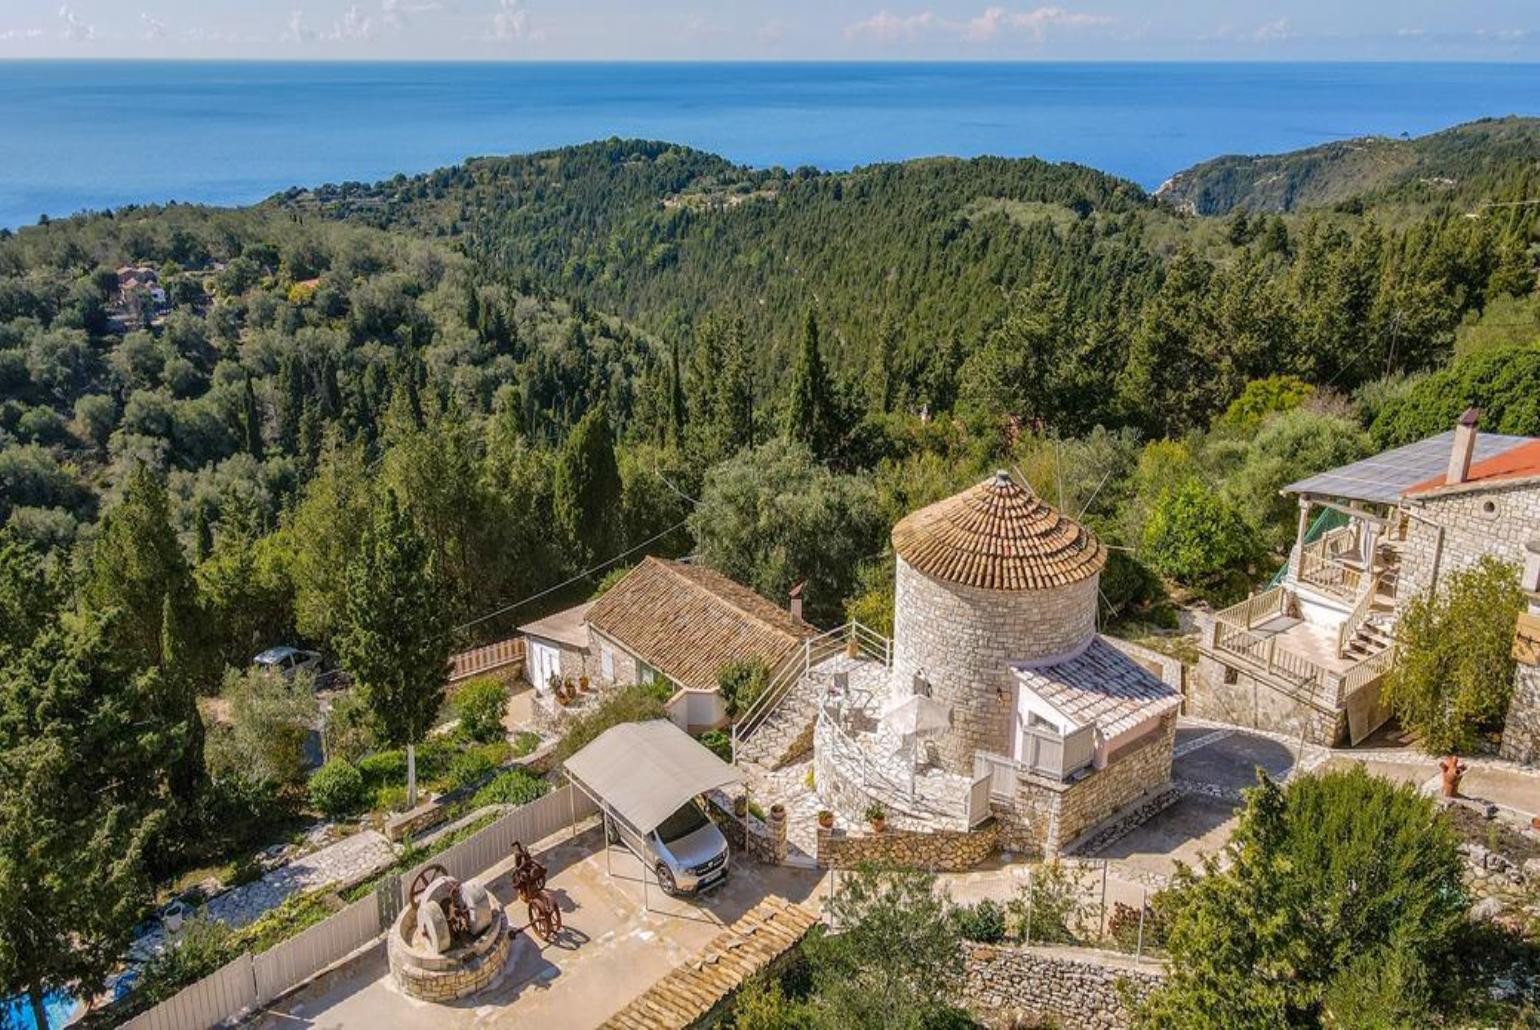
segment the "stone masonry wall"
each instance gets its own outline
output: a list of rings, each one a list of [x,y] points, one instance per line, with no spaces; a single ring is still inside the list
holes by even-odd
[[[953,728],[936,740],[938,763],[947,771],[971,776],[975,751],[982,750],[1010,755],[1014,692],[1010,663],[1068,653],[1085,644],[1094,633],[1098,577],[1057,589],[1015,592],[982,590],[942,582],[919,573],[901,558],[897,558],[893,676],[894,690],[906,690],[916,673],[931,683],[933,698],[953,707]]]
[[[1188,678],[1184,712],[1192,716],[1304,739],[1308,743],[1331,747],[1345,745],[1347,737],[1346,713],[1342,711],[1325,712],[1306,701],[1292,696],[1242,670],[1237,670],[1234,683],[1226,683],[1226,664],[1205,653],[1201,653],[1196,670]]]
[[[1499,753],[1502,758],[1528,764],[1540,763],[1540,666],[1520,663],[1516,666],[1514,688],[1503,732]]]
[[[882,833],[851,833],[843,830],[819,828],[817,832],[817,863],[822,868],[852,868],[864,862],[895,865],[900,867],[941,872],[964,871],[978,866],[998,849],[1000,833],[997,823],[990,822],[973,831],[914,831],[885,829]]]
[[[1166,715],[1159,728],[1114,759],[1108,766],[1078,781],[1066,783],[1034,777],[1020,777],[1014,805],[993,807],[1002,824],[1002,845],[1008,849],[1055,856],[1119,810],[1166,785],[1170,781],[1176,719],[1174,714]]]
[[[1034,1026],[1047,1021],[1073,1028],[1122,1028],[1132,1025],[1132,1015],[1123,999],[1125,990],[1137,1001],[1146,997],[1163,982],[1163,972],[1158,965],[1133,966],[1126,957],[1114,958],[1094,952],[1077,952],[1066,949],[1038,949],[969,943],[965,945],[964,1005],[990,1027]]]
[[[1409,521],[1397,595],[1406,600],[1446,580],[1451,573],[1474,565],[1484,555],[1492,555],[1504,561],[1523,565],[1526,541],[1540,536],[1540,484],[1463,491],[1424,497],[1408,507],[1417,517]],[[1442,550],[1438,547],[1439,527],[1443,528]]]

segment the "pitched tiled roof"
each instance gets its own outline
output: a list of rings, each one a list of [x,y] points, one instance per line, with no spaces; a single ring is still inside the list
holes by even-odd
[[[740,988],[750,977],[769,966],[798,945],[818,921],[817,916],[801,906],[771,894],[713,939],[699,955],[679,965],[603,1023],[603,1030],[663,1030],[700,1025],[721,1000]]]
[[[588,614],[588,626],[608,636],[658,670],[688,686],[704,689],[715,688],[720,667],[732,660],[758,658],[772,668],[805,638],[815,635],[818,630],[753,591],[704,566],[648,557],[595,601]]]
[[[1432,477],[1407,489],[1407,497],[1445,492],[1475,490],[1540,477],[1540,439],[1534,439],[1472,464],[1464,481],[1457,484],[1447,484],[1443,475]]]
[[[1084,651],[1064,661],[1043,665],[1018,666],[1013,670],[1021,688],[1030,691],[1077,726],[1096,725],[1104,739],[1114,737],[1150,717],[1176,709],[1180,704],[1180,693],[1097,635]]]
[[[1094,534],[1047,504],[1002,471],[977,486],[906,516],[891,532],[894,549],[911,567],[936,579],[984,589],[1014,591],[1051,588],[1075,583],[1096,575],[1106,563],[1106,552]]]

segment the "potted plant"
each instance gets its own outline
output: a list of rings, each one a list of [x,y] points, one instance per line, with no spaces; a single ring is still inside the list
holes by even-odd
[[[834,813],[826,809],[818,811],[817,816],[818,826],[823,829],[828,830],[832,829],[834,825]]]
[[[748,813],[748,799],[747,795],[739,795],[734,799],[733,806],[735,815],[740,819],[745,817]]]
[[[886,809],[880,802],[874,802],[865,809],[865,816],[875,833],[880,833],[884,831],[886,819]]]
[[[579,690],[583,693],[588,693],[590,690],[590,681],[588,676],[584,675],[579,678]]]

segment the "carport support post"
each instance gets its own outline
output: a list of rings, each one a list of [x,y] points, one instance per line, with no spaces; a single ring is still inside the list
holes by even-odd
[[[643,859],[638,855],[639,863],[641,867],[644,898],[643,909],[644,913],[650,912],[647,882],[648,874],[648,870]]]
[[[607,870],[607,875],[613,876],[612,861],[612,846],[610,842],[611,837],[610,832],[610,816],[606,806],[602,811]]]
[[[576,821],[575,806],[575,796],[577,788],[575,784],[569,776],[568,788],[569,794],[569,808],[571,815],[571,822],[569,840],[573,839],[576,835],[575,826]]]

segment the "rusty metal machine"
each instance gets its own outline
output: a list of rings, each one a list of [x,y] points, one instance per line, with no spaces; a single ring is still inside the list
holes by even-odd
[[[534,859],[520,841],[515,841],[512,846],[514,865],[510,878],[512,885],[527,906],[530,928],[544,940],[550,942],[562,931],[562,918],[560,909],[551,893],[545,889],[547,870],[543,865]]]
[[[416,910],[417,928],[422,937],[434,952],[441,955],[483,933],[492,924],[493,912],[492,900],[484,886],[473,882],[462,882],[450,876],[445,867],[436,863],[423,868],[414,879],[409,891],[409,905]]]

